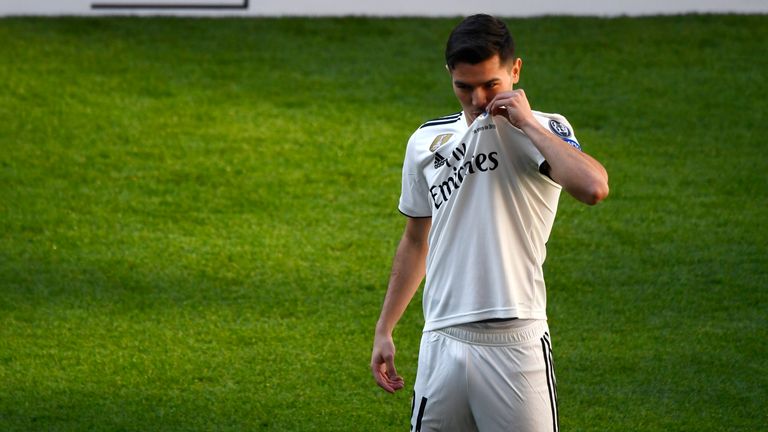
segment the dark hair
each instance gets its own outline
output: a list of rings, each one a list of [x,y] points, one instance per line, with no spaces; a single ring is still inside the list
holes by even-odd
[[[459,63],[477,64],[490,58],[498,53],[501,65],[514,58],[514,42],[505,23],[495,17],[484,14],[478,14],[467,17],[453,29],[447,41],[445,55],[447,66],[452,70]]]

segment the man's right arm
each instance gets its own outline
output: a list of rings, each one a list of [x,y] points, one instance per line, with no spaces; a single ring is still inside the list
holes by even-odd
[[[378,385],[388,392],[392,393],[403,388],[404,384],[402,378],[397,374],[394,364],[395,349],[392,336],[393,331],[396,324],[402,316],[418,288],[425,275],[426,257],[428,249],[428,238],[431,225],[431,218],[408,218],[407,224],[393,261],[391,274],[387,291],[376,328],[371,361],[371,370]]]

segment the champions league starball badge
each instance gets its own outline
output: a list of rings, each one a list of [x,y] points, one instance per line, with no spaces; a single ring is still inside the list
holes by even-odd
[[[549,119],[549,126],[551,131],[561,137],[566,138],[570,137],[572,134],[570,129],[564,124],[554,119]]]

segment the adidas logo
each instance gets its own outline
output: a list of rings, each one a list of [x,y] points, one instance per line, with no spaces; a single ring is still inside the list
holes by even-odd
[[[446,164],[447,160],[446,158],[441,155],[437,152],[435,152],[434,157],[434,168],[437,169],[441,167]]]

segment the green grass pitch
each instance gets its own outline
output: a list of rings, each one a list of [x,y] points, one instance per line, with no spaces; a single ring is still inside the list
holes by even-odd
[[[410,388],[392,397],[377,388],[368,370],[372,334],[404,218],[396,211],[403,151],[408,135],[423,121],[458,110],[442,60],[443,42],[457,19],[268,19],[8,18],[0,20],[0,431],[408,431]],[[766,298],[768,267],[766,120],[768,16],[678,16],[659,18],[545,18],[508,20],[524,61],[522,84],[535,109],[567,115],[585,149],[605,164],[611,177],[611,197],[591,209],[564,195],[549,246],[546,269],[563,431],[753,431],[765,428],[768,393]],[[421,325],[420,299],[415,299],[396,332],[399,370],[412,386]]]

